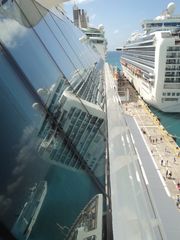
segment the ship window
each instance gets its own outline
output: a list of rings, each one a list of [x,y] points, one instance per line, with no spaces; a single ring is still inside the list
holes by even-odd
[[[166,94],[167,93],[163,92],[163,96],[166,96]]]
[[[174,72],[166,72],[165,76],[174,76]]]
[[[180,96],[180,93],[176,93],[176,96]]]
[[[166,62],[168,64],[175,64],[176,62],[176,60],[174,59],[167,59]]]
[[[167,96],[170,96],[171,94],[172,93],[167,93]]]
[[[180,26],[180,23],[178,22],[166,22],[165,21],[164,26]]]
[[[69,112],[68,114],[68,118],[71,118],[72,114],[74,113],[75,109],[76,108],[72,107]]]
[[[174,53],[169,53],[167,54],[167,58],[175,58],[176,57],[176,53],[172,52]]]
[[[165,78],[165,82],[174,82],[174,78]]]
[[[162,25],[162,23],[152,23],[151,26],[154,27],[161,27]]]
[[[96,240],[96,236],[95,235],[91,235],[93,236],[90,236],[86,238],[82,239],[85,240]]]
[[[178,101],[178,98],[166,98],[163,100],[168,101]]]
[[[81,111],[78,109],[77,109],[74,114],[74,117],[78,117],[78,115],[79,115]]]
[[[161,27],[162,25],[162,23],[150,23],[145,26],[149,27]]]
[[[175,96],[175,93],[172,93],[172,96]]]

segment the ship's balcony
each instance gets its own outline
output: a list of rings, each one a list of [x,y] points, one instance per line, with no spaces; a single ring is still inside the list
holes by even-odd
[[[132,57],[145,60],[154,62],[155,60],[155,56],[154,55],[150,55],[146,53],[147,54],[142,54],[135,52],[137,53],[127,52],[123,55],[126,56]]]
[[[133,61],[135,64],[136,62],[148,67],[150,67],[154,69],[154,62],[153,62],[146,60],[138,58],[136,58],[128,56],[124,56],[124,59]]]
[[[180,89],[180,83],[165,83],[164,85],[164,89]]]
[[[177,59],[168,59],[166,60],[166,64],[180,64],[180,59],[176,58]]]
[[[167,70],[171,71],[175,71],[180,70],[180,66],[174,65],[168,65],[168,67],[167,65],[165,69],[167,72]]]
[[[131,50],[123,51],[124,56],[126,54],[133,54],[131,55],[136,54],[138,54],[144,56],[144,55],[147,56],[155,56],[155,51],[150,51],[146,49],[146,50],[141,49],[143,50],[135,49],[129,49]]]
[[[131,64],[136,67],[140,68],[142,72],[146,74],[153,73],[154,70],[155,69],[148,66],[146,66],[140,63],[130,60],[131,59],[122,58],[122,60],[124,60],[127,65],[130,64]]]
[[[166,72],[165,75],[167,77],[179,77],[180,76],[180,72],[174,72],[176,71],[172,72]]]
[[[175,52],[180,51],[180,47],[178,46],[174,46],[176,47],[168,47],[167,50],[169,52]]]

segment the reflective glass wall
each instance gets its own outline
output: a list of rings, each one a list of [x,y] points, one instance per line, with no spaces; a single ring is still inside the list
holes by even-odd
[[[22,1],[3,1],[0,7],[0,114],[1,118],[0,131],[0,159],[1,163],[0,172],[0,239],[7,239],[7,234],[11,234],[17,239],[64,239],[67,232],[67,227],[71,226],[79,212],[94,194],[104,191],[104,157],[105,153],[104,106],[103,72],[103,62],[95,52],[87,45],[78,41],[82,36],[82,32],[72,24],[62,12],[55,8],[50,11],[33,1],[24,0]]]

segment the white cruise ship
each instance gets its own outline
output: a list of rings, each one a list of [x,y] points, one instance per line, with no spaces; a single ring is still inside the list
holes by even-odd
[[[103,223],[103,195],[101,194],[97,194],[90,200],[83,210],[82,210],[72,226],[69,230],[67,236],[66,234],[65,240],[102,240],[103,234],[102,235]],[[61,231],[62,229],[63,231],[63,227],[57,224]]]
[[[152,20],[144,20],[142,24],[143,32],[141,33],[133,33],[123,48],[116,50],[122,50],[122,54],[121,63],[124,76],[132,83],[142,98],[149,104],[164,112],[180,112],[180,15],[176,16],[172,15],[175,9],[175,4],[171,1],[168,5],[166,10],[159,16]]]
[[[34,225],[37,219],[43,203],[47,193],[47,182],[45,181],[40,181],[37,185],[37,183],[30,189],[30,193],[27,203],[26,201],[13,227],[12,231],[15,236],[20,240],[23,239],[23,240],[27,240],[28,239],[30,235]]]
[[[82,30],[82,31],[85,35],[80,38],[81,43],[82,42],[86,42],[103,58],[101,59],[105,59],[106,52],[107,50],[107,39],[106,41],[104,27],[101,23],[98,27],[94,27],[90,26],[89,22],[89,18],[87,15],[86,11],[83,9],[79,9],[77,5],[75,4],[74,3],[73,12],[73,21],[75,25],[76,26]]]

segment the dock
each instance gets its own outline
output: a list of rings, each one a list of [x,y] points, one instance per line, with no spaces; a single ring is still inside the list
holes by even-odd
[[[167,185],[167,188],[171,197],[176,201],[177,195],[180,194],[180,190],[176,188],[179,181],[180,184],[180,149],[172,137],[161,124],[160,120],[156,117],[145,102],[141,98],[133,87],[125,77],[121,75],[121,79],[118,80],[118,92],[122,92],[122,89],[128,89],[129,93],[129,99],[126,101],[122,101],[123,110],[125,114],[133,117],[137,123],[143,135],[143,137],[151,153],[158,172],[162,177],[164,185]],[[172,174],[172,176],[169,176],[170,171]]]

